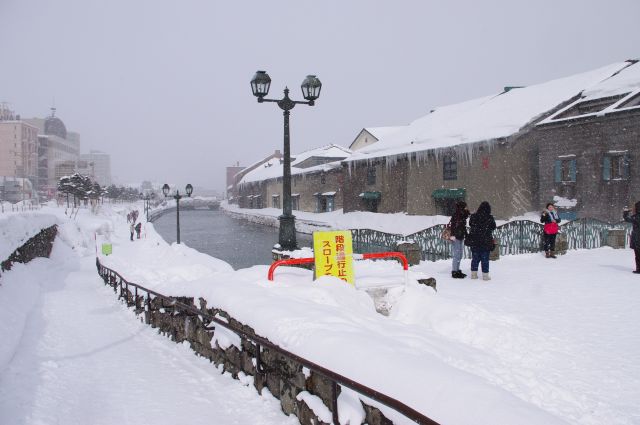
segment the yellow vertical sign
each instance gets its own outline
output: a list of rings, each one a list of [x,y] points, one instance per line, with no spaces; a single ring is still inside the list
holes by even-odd
[[[353,252],[352,247],[352,236],[350,231],[323,231],[313,233],[313,240],[315,263],[315,274],[316,278],[323,276],[334,276],[354,285],[353,259],[352,256]]]

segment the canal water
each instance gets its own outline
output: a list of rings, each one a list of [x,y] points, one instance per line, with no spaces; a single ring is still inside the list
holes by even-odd
[[[256,265],[267,265],[272,263],[271,249],[278,239],[278,229],[241,220],[231,218],[220,211],[202,210],[180,210],[180,219],[181,242],[201,252],[226,261],[236,269],[244,268]],[[157,231],[167,242],[172,243],[176,241],[176,218],[175,213],[167,213],[153,222],[154,226]],[[312,235],[297,233],[298,246],[312,246]]]

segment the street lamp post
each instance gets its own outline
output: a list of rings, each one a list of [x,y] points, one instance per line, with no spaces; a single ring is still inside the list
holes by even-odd
[[[295,218],[292,214],[291,179],[290,138],[289,125],[290,110],[294,108],[296,104],[303,104],[311,106],[315,105],[315,100],[319,97],[322,85],[319,79],[314,75],[308,75],[301,85],[303,96],[306,101],[294,101],[289,98],[289,89],[285,86],[284,93],[284,97],[278,100],[265,98],[269,91],[271,80],[266,71],[257,71],[250,83],[254,95],[259,103],[268,102],[274,102],[283,110],[284,120],[284,144],[283,153],[284,157],[283,166],[283,213],[279,218],[280,223],[279,230],[279,244],[281,249],[289,251],[297,249],[296,235],[295,230]]]
[[[184,197],[184,196],[180,194],[178,190],[176,190],[174,195],[171,196],[176,200],[176,216],[177,222],[176,220],[177,228],[177,244],[180,244],[180,218],[179,211],[180,213],[179,203],[180,199]],[[193,191],[193,186],[190,184],[186,184],[185,191],[188,197],[190,197]],[[163,193],[166,198],[169,194],[170,188],[168,184],[164,184],[162,188]]]
[[[147,223],[149,220],[150,202],[152,198],[155,198],[155,192],[148,193],[147,191],[147,193],[143,195],[144,205]]]

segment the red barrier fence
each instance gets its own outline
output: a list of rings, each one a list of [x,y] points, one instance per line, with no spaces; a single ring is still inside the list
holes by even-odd
[[[403,269],[407,272],[409,266],[408,261],[404,254],[397,252],[381,252],[378,253],[353,254],[353,259],[369,259],[392,258],[399,258],[403,265]],[[270,267],[268,273],[268,280],[273,281],[275,269],[282,265],[294,265],[314,263],[314,258],[300,258],[286,259],[275,261]]]

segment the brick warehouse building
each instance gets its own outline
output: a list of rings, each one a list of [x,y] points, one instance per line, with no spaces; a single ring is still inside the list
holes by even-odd
[[[637,144],[640,139],[640,65],[632,60],[605,66],[595,70],[526,87],[505,87],[500,93],[436,109],[406,126],[365,128],[359,132],[340,168],[328,167],[324,172],[324,180],[332,183],[324,188],[320,184],[320,173],[314,183],[313,167],[304,172],[307,184],[300,184],[302,176],[293,176],[294,205],[301,210],[319,212],[343,207],[344,212],[365,210],[384,213],[401,212],[424,215],[450,215],[456,200],[465,200],[473,210],[483,200],[489,201],[497,218],[505,219],[541,209],[545,203],[554,200],[565,217],[592,217],[610,221],[619,221],[621,208],[640,200],[640,175],[634,167],[640,160]],[[281,185],[281,170],[267,178],[255,177],[242,191],[246,197],[250,192],[262,199],[261,208],[279,205],[278,189]],[[318,208],[317,197],[325,194],[334,197],[330,208]]]
[[[541,192],[545,171],[542,153],[555,150],[564,143],[560,135],[546,132],[547,122],[554,117],[562,117],[583,97],[592,98],[612,85],[619,86],[617,79],[637,88],[640,80],[632,71],[635,61],[625,61],[583,73],[527,87],[506,87],[501,93],[453,105],[437,108],[407,126],[400,126],[394,131],[387,127],[362,130],[351,146],[356,152],[344,162],[344,211],[368,210],[382,212],[403,212],[425,215],[450,215],[455,201],[464,199],[473,210],[485,199],[491,203],[496,217],[507,218],[538,210],[556,194],[549,190]],[[626,86],[625,93],[609,109],[625,106],[609,116],[626,114],[631,122],[636,100],[633,89]],[[619,123],[611,121],[609,132],[626,131],[628,140],[634,140],[638,133],[628,124],[619,128]],[[594,141],[602,152],[614,152],[621,147],[608,138]],[[581,210],[590,216],[607,218],[600,207]],[[562,124],[576,133],[575,122]]]
[[[534,132],[539,149],[539,179],[540,195],[543,200],[557,199],[564,205],[568,217],[593,217],[613,222],[620,220],[623,207],[632,206],[640,198],[640,64],[636,61],[627,61],[626,67],[611,77],[585,91],[571,103],[538,124]]]

